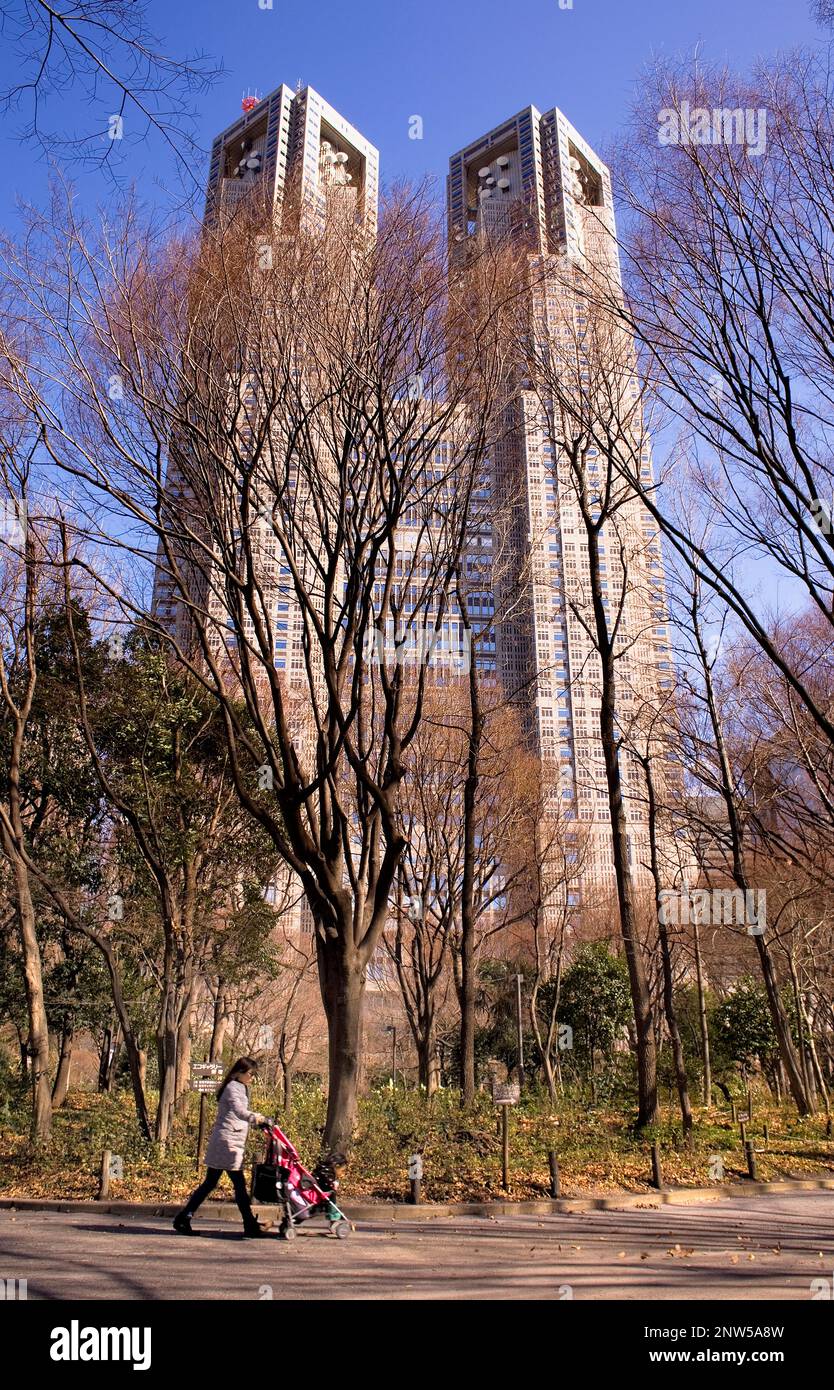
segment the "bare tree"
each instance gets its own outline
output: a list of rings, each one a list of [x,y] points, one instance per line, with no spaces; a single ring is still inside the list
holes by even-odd
[[[141,0],[0,0],[0,35],[18,59],[18,77],[0,96],[6,109],[25,111],[24,139],[35,142],[51,159],[59,152],[80,160],[113,165],[115,151],[142,143],[151,132],[159,135],[187,168],[196,150],[193,134],[193,97],[207,89],[219,72],[203,55],[179,59],[165,53],[147,26],[148,5]],[[100,113],[98,129],[60,135],[44,126],[44,111],[54,97],[79,93]]]
[[[756,813],[751,815],[752,804],[761,789],[756,751],[741,747],[736,758],[716,672],[726,614],[714,605],[704,606],[702,585],[693,568],[683,571],[681,585],[687,596],[686,632],[693,661],[687,682],[697,711],[683,734],[689,769],[721,804],[720,835],[713,826],[711,853],[712,865],[720,874],[722,861],[731,880],[746,899],[752,888],[751,867],[756,861],[756,822],[768,819],[760,804]],[[744,927],[753,939],[783,1064],[799,1114],[809,1113],[809,1100],[780,992],[771,946],[772,921],[765,931],[754,918],[748,922],[746,911]]]
[[[36,1145],[47,1144],[51,1132],[52,1110],[49,1076],[49,1029],[44,999],[42,958],[37,932],[32,878],[26,856],[31,833],[23,777],[27,729],[37,689],[38,667],[36,648],[38,618],[51,577],[44,559],[42,534],[25,514],[27,494],[25,467],[22,476],[14,454],[19,441],[8,437],[4,442],[4,464],[23,485],[20,489],[4,488],[1,503],[4,519],[0,580],[2,584],[3,660],[0,670],[0,690],[4,748],[3,793],[0,802],[0,844],[11,875],[29,1023],[28,1054],[31,1060],[32,1113],[31,1136]]]
[[[518,903],[520,884],[526,874],[531,808],[537,789],[537,761],[526,746],[517,715],[503,700],[496,681],[487,682],[476,758],[472,757],[470,674],[442,681],[427,698],[420,730],[411,747],[400,805],[408,844],[401,862],[393,907],[394,931],[388,945],[394,960],[406,1012],[417,1050],[419,1081],[431,1092],[437,1081],[435,1019],[452,976],[461,1014],[461,1090],[464,1105],[472,1099],[475,1084],[474,1047],[468,1047],[468,994],[464,972],[469,967],[476,976],[478,958],[486,942],[499,934],[508,935],[525,917],[528,902]],[[466,787],[472,791],[472,810],[466,811]],[[477,638],[470,659],[478,660]]]
[[[640,341],[646,375],[674,421],[692,438],[698,486],[682,513],[674,488],[657,488],[634,468],[632,481],[675,552],[693,566],[702,584],[714,590],[791,687],[825,740],[834,742],[834,722],[827,704],[805,679],[803,666],[779,640],[780,622],[767,611],[758,582],[759,566],[790,580],[790,591],[817,611],[829,631],[834,613],[834,553],[832,440],[834,388],[831,201],[834,193],[831,73],[823,54],[798,54],[760,64],[750,78],[710,68],[703,62],[657,65],[643,86],[621,163],[624,195],[632,210],[632,234],[624,252],[632,299],[624,315]]]
[[[655,539],[645,529],[644,514],[629,478],[640,472],[650,448],[632,341],[621,325],[616,296],[603,261],[601,270],[569,264],[548,267],[535,289],[529,324],[522,323],[519,339],[523,368],[531,387],[523,402],[531,424],[549,442],[553,483],[565,506],[575,505],[582,542],[576,557],[576,581],[566,596],[573,619],[588,641],[585,669],[573,677],[585,685],[598,710],[621,933],[628,967],[636,1032],[638,1075],[638,1124],[647,1126],[657,1119],[656,1044],[645,957],[638,924],[638,894],[630,851],[626,800],[628,745],[647,702],[639,693],[647,678],[655,685],[645,641],[651,624],[663,613],[662,584],[655,558]],[[553,302],[548,314],[542,301],[546,296]]]
[[[158,603],[146,618],[220,705],[233,783],[242,804],[265,829],[302,888],[315,925],[319,973],[331,1048],[326,1143],[344,1147],[352,1129],[360,1048],[365,970],[379,940],[404,841],[396,810],[406,751],[420,725],[427,678],[425,663],[412,681],[384,646],[379,660],[375,634],[402,628],[436,634],[444,629],[465,532],[465,500],[483,471],[495,376],[488,328],[501,309],[495,297],[481,316],[465,305],[468,351],[449,353],[447,284],[441,239],[424,195],[398,192],[386,209],[376,242],[352,218],[334,216],[292,237],[278,234],[249,206],[205,235],[199,249],[157,248],[132,219],[96,247],[70,215],[58,233],[60,261],[41,245],[38,262],[17,263],[17,283],[24,300],[56,328],[49,341],[50,374],[64,391],[60,420],[41,386],[44,361],[32,366],[20,394],[39,423],[47,457],[91,500],[121,514],[120,544],[156,566]],[[407,522],[419,542],[402,548],[398,533]],[[287,623],[298,638],[286,670]]]
[[[531,1024],[538,1048],[551,1101],[556,1099],[557,1086],[561,1087],[561,1054],[565,1049],[568,1036],[561,1034],[558,1018],[563,970],[577,925],[582,883],[588,860],[588,829],[566,816],[551,793],[559,783],[545,771],[539,782],[539,797],[529,802],[526,826],[522,821],[519,848],[524,857],[525,867],[517,896],[533,931],[533,967],[530,985],[529,1008]]]

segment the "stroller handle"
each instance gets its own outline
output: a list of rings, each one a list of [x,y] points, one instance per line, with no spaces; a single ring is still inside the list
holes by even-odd
[[[273,1119],[261,1127],[285,1150],[289,1157],[300,1162],[300,1156],[296,1149],[288,1138]]]

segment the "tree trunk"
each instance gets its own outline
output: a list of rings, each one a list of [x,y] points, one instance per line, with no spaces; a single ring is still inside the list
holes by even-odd
[[[228,998],[224,979],[218,979],[214,1003],[211,1038],[209,1052],[209,1060],[213,1062],[222,1060],[224,1044],[229,1020]]]
[[[672,1049],[674,1069],[682,1121],[683,1138],[688,1147],[692,1147],[693,1120],[683,1046],[674,1003],[672,958],[668,934],[664,917],[657,849],[657,807],[650,753],[642,760],[647,788],[647,805],[651,871],[654,884],[663,976],[663,995],[664,1011]]]
[[[156,1038],[159,1078],[159,1095],[154,1132],[155,1139],[162,1145],[167,1144],[174,1116],[182,1067],[181,1048],[190,1030],[193,978],[192,964],[187,947],[177,946],[180,937],[188,935],[187,930],[177,930],[177,924],[173,921],[166,926],[166,945],[163,975],[163,991],[157,1025]]]
[[[52,1104],[53,1110],[59,1109],[65,1103],[68,1091],[72,1057],[74,1036],[74,1029],[70,1024],[62,1028],[58,1064],[52,1090]]]
[[[27,870],[13,849],[9,856],[12,866],[29,1026],[28,1054],[30,1061],[29,1078],[32,1090],[31,1139],[36,1146],[45,1146],[50,1139],[52,1120],[52,1104],[49,1080],[49,1032],[44,1000],[41,957],[35,924],[35,916]]]
[[[459,960],[460,969],[458,995],[460,1010],[460,1055],[459,1059],[461,1102],[464,1106],[474,1103],[475,1086],[476,910],[475,906],[476,806],[480,769],[480,756],[485,721],[481,703],[477,660],[470,659],[468,676],[469,722],[467,749],[467,772],[463,793],[463,842],[462,846],[463,868],[461,890],[461,930]],[[466,605],[464,601],[460,606],[464,624],[471,638]]]
[[[117,1026],[108,1048],[105,1071],[104,1084],[104,1090],[108,1093],[115,1092],[122,1043],[120,1026]]]
[[[548,1030],[548,1038],[546,1042],[542,1035],[540,1019],[538,1014],[539,982],[537,977],[533,983],[529,1005],[531,1026],[545,1074],[545,1078],[551,1105],[555,1104],[556,1096],[556,1083],[551,1052],[551,1041],[553,1033],[553,1022],[551,1018]],[[557,1035],[557,1051],[558,1049],[558,1033]]]
[[[790,1089],[799,1114],[803,1116],[812,1113],[812,1107],[806,1091],[795,1049],[792,1042],[788,1020],[780,997],[772,960],[766,942],[762,936],[756,936],[755,940],[771,1013],[779,1045],[780,1056]],[[745,880],[737,885],[746,893],[747,886]]]
[[[282,1074],[283,1112],[285,1116],[290,1117],[292,1108],[292,1097],[293,1069],[292,1065],[289,1061],[281,1058]]]
[[[98,1092],[106,1091],[109,1070],[110,1054],[112,1043],[112,1029],[108,1026],[104,1030],[99,1056],[98,1083],[97,1082]]]
[[[799,1056],[804,1086],[811,1112],[815,1110],[814,1091],[814,1082],[807,1045],[807,1018],[803,1004],[800,986],[793,951],[788,952],[789,968],[796,1012]]]
[[[175,1093],[175,1104],[177,1111],[181,1114],[187,1111],[190,1092],[190,1077],[192,1046],[192,1036],[194,1019],[196,986],[192,979],[187,1002],[182,1012],[178,1033]]]
[[[712,1097],[711,1056],[701,950],[699,925],[696,919],[693,924],[695,963],[696,967],[696,979],[703,1074],[702,1091],[703,1104],[707,1107],[712,1107]]]
[[[106,962],[115,1012],[118,1019],[127,1054],[138,1123],[143,1137],[151,1138],[151,1129],[140,1061],[140,1054],[125,1000],[118,963],[110,939],[90,926],[83,917],[74,911],[62,890],[37,868],[27,854],[26,861],[26,871],[33,873],[60,910],[69,925],[92,942],[102,954]]]
[[[347,1152],[351,1142],[355,1121],[362,1039],[362,1022],[365,982],[365,971],[357,951],[342,939],[328,937],[320,927],[317,933],[317,959],[321,991],[328,1027],[329,1073],[328,1101],[323,1143],[328,1152]]]
[[[173,982],[169,981],[164,990],[156,1033],[156,1044],[159,1080],[159,1094],[154,1129],[154,1138],[163,1146],[167,1143],[173,1117],[176,1094],[176,1080],[178,1035],[178,1005],[177,992]]]
[[[460,989],[459,994],[460,1016],[459,1081],[461,1092],[461,1102],[464,1106],[473,1103],[475,1094],[475,1004],[476,988],[475,971],[474,928],[470,912],[462,912],[462,927],[460,957]]]
[[[599,725],[605,765],[620,923],[628,971],[636,1034],[638,1085],[638,1129],[656,1123],[659,1117],[657,1086],[657,1059],[653,1016],[642,948],[639,938],[633,878],[629,862],[626,814],[623,797],[619,747],[615,725],[616,681],[614,668],[615,656],[602,597],[598,530],[591,517],[584,494],[582,508],[588,540],[589,566],[596,635],[596,643],[601,669]]]
[[[433,1017],[424,1017],[420,1018],[420,1024],[415,1041],[418,1063],[418,1084],[425,1089],[427,1095],[431,1095],[437,1088],[437,1059]]]

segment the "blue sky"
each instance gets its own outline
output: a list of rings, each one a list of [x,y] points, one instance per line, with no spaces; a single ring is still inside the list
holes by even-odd
[[[243,92],[267,93],[282,82],[311,84],[381,150],[382,182],[433,175],[444,181],[451,154],[526,105],[559,106],[592,146],[603,152],[617,138],[644,65],[655,55],[687,53],[700,43],[705,58],[745,69],[758,57],[806,43],[821,43],[826,37],[809,17],[809,0],[573,0],[572,8],[561,8],[559,0],[350,0],[272,0],[272,9],[261,8],[257,0],[149,0],[149,19],[164,51],[176,56],[204,52],[226,69],[212,89],[197,97],[196,134],[206,152],[214,135],[238,117]],[[11,111],[0,120],[0,225],[14,225],[17,198],[43,202],[47,193],[48,167],[40,153],[20,140],[24,114]],[[121,174],[136,183],[145,200],[183,216],[173,157],[160,140],[122,147]],[[82,93],[70,91],[53,96],[45,112],[45,124],[68,135],[100,128],[104,134],[113,103],[106,98],[96,107],[87,107]],[[100,172],[68,167],[80,201],[89,208],[106,200],[111,188]],[[20,78],[17,60],[7,44],[0,47],[0,92]],[[776,601],[788,599],[789,583],[775,574],[770,591]],[[197,186],[204,184],[209,162],[205,153],[194,161]],[[409,123],[414,114],[423,117],[423,140],[409,139]]]
[[[561,9],[558,0],[323,0],[272,0],[273,9],[261,9],[257,0],[150,0],[150,20],[165,48],[172,53],[203,51],[222,61],[226,71],[211,91],[198,97],[197,133],[206,149],[213,134],[236,118],[244,89],[263,95],[283,81],[311,83],[381,150],[383,180],[445,174],[449,154],[525,105],[560,106],[592,145],[602,149],[618,132],[643,64],[655,53],[688,51],[700,40],[706,55],[745,67],[758,55],[821,38],[804,0],[700,0],[697,4],[660,0],[574,0],[572,9]],[[0,221],[8,225],[18,194],[40,201],[46,186],[45,164],[19,141],[22,117],[9,112],[2,120],[0,171]],[[171,159],[158,143],[124,148],[124,174],[136,180],[149,200],[164,201]],[[105,127],[108,109],[86,110],[79,99],[63,93],[50,102],[46,120],[58,130],[90,129],[91,115]],[[94,201],[105,190],[98,174],[78,176],[79,195]],[[0,55],[0,89],[17,78],[15,58],[6,46]],[[409,118],[417,113],[424,121],[424,139],[409,140]],[[206,159],[194,172],[203,183]]]

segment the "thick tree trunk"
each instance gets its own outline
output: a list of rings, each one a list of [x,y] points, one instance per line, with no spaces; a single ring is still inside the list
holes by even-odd
[[[65,1103],[68,1091],[72,1057],[74,1036],[74,1030],[71,1025],[62,1028],[58,1064],[52,1090],[52,1102],[53,1110],[59,1109]]]
[[[328,1101],[323,1142],[325,1149],[331,1152],[347,1152],[351,1142],[355,1121],[362,1039],[362,1027],[365,981],[365,971],[357,951],[342,939],[326,937],[320,929],[317,933],[317,957],[322,998],[328,1025],[329,1069]]]
[[[173,1118],[176,1095],[176,1079],[179,1024],[178,992],[173,982],[169,981],[164,989],[156,1033],[156,1043],[159,1083],[159,1094],[154,1129],[154,1137],[162,1146],[167,1143]]]
[[[117,1025],[115,1030],[109,1038],[105,1060],[104,1077],[102,1089],[109,1093],[115,1092],[122,1045],[122,1037],[121,1028]]]
[[[182,936],[188,936],[187,926],[180,931],[173,922],[168,924],[166,931],[167,940],[163,974],[163,990],[156,1032],[159,1084],[159,1096],[154,1131],[155,1138],[161,1145],[167,1143],[173,1122],[182,1068],[181,1050],[190,1030],[193,976],[192,965],[185,948],[178,948],[177,943]]]
[[[191,1028],[191,1010],[189,1009],[187,1018],[179,1029],[175,1093],[177,1105],[182,1108],[183,1102],[187,1102],[189,1094],[192,1045]]]
[[[104,1030],[99,1056],[98,1080],[97,1084],[99,1092],[107,1091],[112,1041],[113,1037],[112,1030],[108,1025]]]
[[[229,1021],[228,998],[224,979],[218,979],[214,1003],[211,1038],[209,1052],[209,1060],[213,1062],[222,1060],[224,1044]]]
[[[29,1078],[32,1090],[32,1110],[30,1132],[32,1142],[38,1146],[46,1145],[50,1139],[52,1120],[52,1103],[49,1080],[49,1032],[44,1000],[41,955],[36,933],[34,909],[26,867],[13,850],[9,856],[12,866],[29,1026],[29,1038],[28,1051],[30,1062]]]
[[[419,1025],[415,1039],[418,1063],[418,1084],[425,1089],[428,1096],[437,1089],[437,1064],[433,1014],[429,1016],[424,1015],[419,1021]]]
[[[192,980],[187,1003],[183,1009],[178,1032],[175,1095],[176,1110],[181,1114],[187,1111],[190,1089],[190,1078],[192,1047],[192,1037],[195,1007],[195,981]]]

